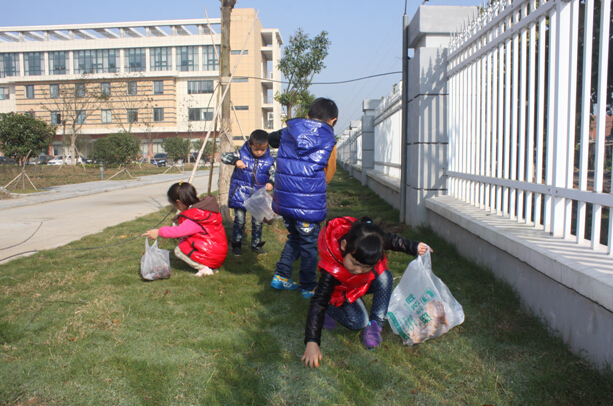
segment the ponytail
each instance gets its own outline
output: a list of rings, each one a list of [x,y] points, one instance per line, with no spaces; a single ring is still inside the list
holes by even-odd
[[[167,193],[168,200],[171,204],[175,204],[177,200],[183,203],[188,207],[198,202],[199,200],[195,187],[190,183],[181,181],[172,185],[169,189]]]
[[[343,237],[346,242],[346,246],[343,255],[351,254],[355,260],[365,265],[375,265],[383,256],[384,251],[383,247],[384,239],[384,232],[379,226],[375,225],[369,217],[363,217],[355,223],[347,234]]]

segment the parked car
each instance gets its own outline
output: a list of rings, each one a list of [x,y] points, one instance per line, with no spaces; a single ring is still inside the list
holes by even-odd
[[[189,163],[195,163],[196,159],[198,155],[198,152],[193,152],[191,153],[190,154]],[[202,156],[200,160],[200,164],[205,164],[210,162],[210,158],[203,156]]]
[[[50,160],[54,158],[53,156],[45,155],[39,155],[41,156],[31,158],[28,162],[29,165],[42,165],[47,164]]]
[[[3,156],[0,156],[0,164],[3,165],[12,165],[17,164],[16,160],[12,158]]]
[[[159,167],[165,167],[167,164],[167,158],[168,154],[166,153],[156,153],[151,160],[151,163]]]
[[[61,165],[63,161],[63,156],[58,156],[53,159],[47,162],[48,165]],[[71,158],[69,155],[67,158],[66,156],[65,164],[67,165],[71,165]],[[82,161],[81,157],[78,157],[77,163],[82,163]]]

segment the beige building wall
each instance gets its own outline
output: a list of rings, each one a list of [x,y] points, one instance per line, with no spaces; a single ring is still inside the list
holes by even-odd
[[[52,86],[59,86],[63,94],[78,86],[86,86],[88,96],[100,91],[104,83],[110,84],[111,92],[106,99],[72,98],[73,110],[85,109],[85,122],[79,126],[79,132],[85,137],[93,140],[111,133],[128,129],[134,133],[143,135],[152,134],[156,144],[167,137],[180,136],[196,139],[213,129],[213,114],[217,106],[218,96],[212,90],[217,88],[219,80],[218,60],[214,69],[204,65],[207,51],[220,44],[221,38],[220,19],[194,19],[117,23],[15,27],[0,27],[0,112],[32,113],[49,123],[69,103],[51,98]],[[281,36],[277,29],[263,29],[254,9],[233,9],[231,24],[231,70],[239,59],[238,53],[246,46],[235,72],[229,95],[232,103],[233,135],[237,145],[255,129],[275,130],[281,128],[281,106],[272,100],[273,91],[281,91],[281,83],[271,82],[271,77],[281,78],[275,65],[280,56]],[[75,64],[78,52],[113,50],[116,55],[116,71],[97,71],[83,75]],[[152,70],[153,54],[158,47],[169,51],[168,70]],[[192,70],[184,70],[176,53],[188,46],[197,62]],[[56,52],[63,52],[66,57],[64,74],[54,71],[51,62]],[[138,60],[143,71],[131,72],[129,49],[137,49],[143,56]],[[40,55],[40,74],[25,74],[32,55]],[[54,144],[56,154],[61,152],[63,127],[61,123]],[[6,55],[16,60],[16,72],[6,68]],[[137,95],[128,95],[128,82],[136,82]],[[163,93],[155,94],[154,85],[163,82]],[[154,121],[154,109],[158,109],[155,118],[163,117],[163,121]],[[28,89],[33,89],[34,98],[27,97]],[[71,113],[61,112],[61,118],[71,117]],[[128,108],[132,117],[135,122],[129,123]],[[193,88],[206,89],[202,92],[188,90]],[[161,147],[156,145],[153,152],[161,151]],[[202,120],[189,120],[195,116]]]

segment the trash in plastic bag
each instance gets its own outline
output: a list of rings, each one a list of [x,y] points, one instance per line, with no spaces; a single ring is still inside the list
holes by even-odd
[[[464,321],[464,314],[462,306],[451,294],[448,288],[431,270],[430,252],[417,258],[410,263],[404,273],[398,285],[394,288],[388,309],[387,318],[393,331],[402,337],[404,344],[411,345],[440,336]]]
[[[168,278],[171,276],[171,270],[169,256],[169,251],[164,249],[159,249],[157,240],[149,247],[148,238],[146,240],[146,250],[141,259],[141,274],[144,279],[148,280],[152,280]]]
[[[260,222],[264,221],[270,224],[279,217],[272,209],[272,195],[263,187],[252,193],[248,199],[244,201],[244,205],[247,211],[251,214],[253,218]]]

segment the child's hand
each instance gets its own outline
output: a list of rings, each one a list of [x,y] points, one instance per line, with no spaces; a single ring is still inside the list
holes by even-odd
[[[273,185],[270,183],[266,183],[265,187],[266,191],[272,191],[273,189]]]
[[[418,255],[423,256],[421,255],[425,255],[428,251],[431,253],[434,251],[427,245],[423,243],[419,243],[417,250]]]
[[[156,239],[158,238],[159,234],[158,229],[152,229],[142,234],[141,236],[146,236],[155,240]]]
[[[239,159],[236,163],[236,167],[240,169],[244,169],[246,166],[246,165],[243,161]]]
[[[307,366],[311,368],[315,367],[319,368],[321,359],[322,359],[322,354],[320,350],[319,345],[315,342],[308,342],[306,346],[305,353],[301,359],[305,364]]]

